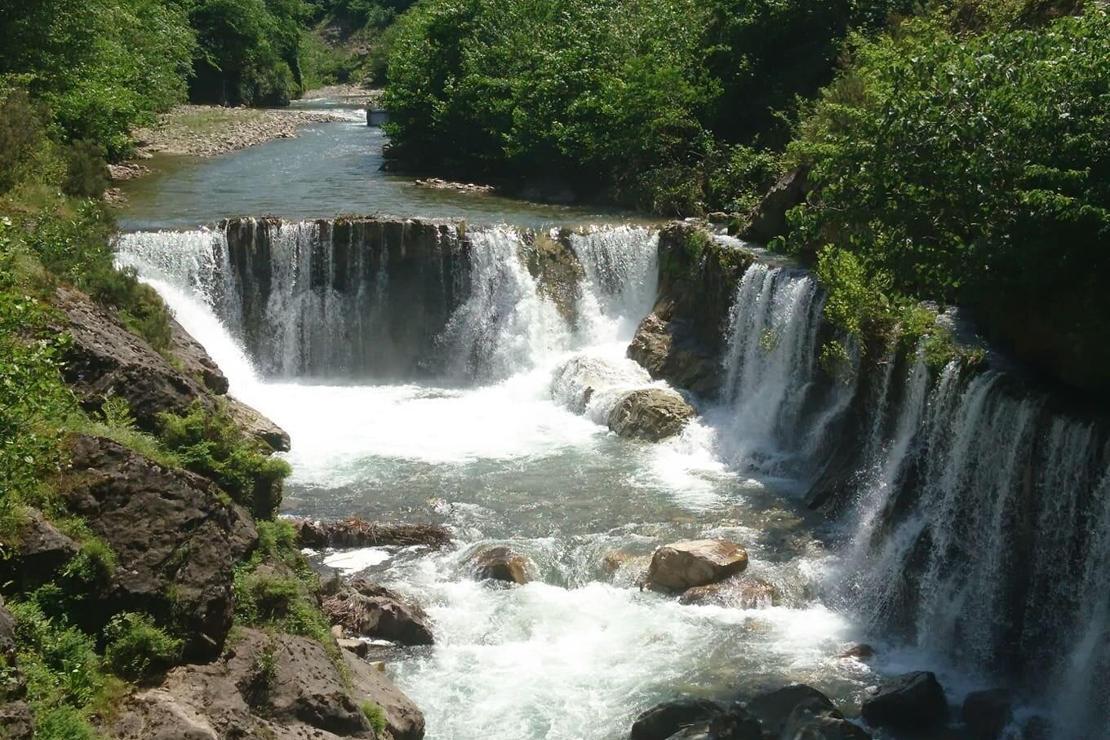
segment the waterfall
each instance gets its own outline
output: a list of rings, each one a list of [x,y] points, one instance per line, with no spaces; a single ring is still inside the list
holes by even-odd
[[[1019,677],[1019,684],[1042,693],[1045,675],[1056,677],[1054,703],[1062,737],[1092,737],[1110,734],[1105,676],[1110,665],[1110,618],[1108,486],[1110,454],[1091,424],[1053,413],[1038,395],[1013,389],[1005,376],[997,372],[965,373],[954,362],[932,379],[919,353],[905,377],[890,439],[869,476],[849,522],[855,528],[845,552],[841,584],[843,603],[878,629],[901,632],[917,646],[948,657],[974,670]]]
[[[561,279],[531,273],[524,257],[529,248],[527,234],[510,227],[484,227],[461,232],[457,225],[443,222],[359,220],[286,222],[272,219],[237,219],[215,229],[178,232],[143,232],[120,235],[116,244],[118,263],[151,279],[200,296],[243,346],[262,376],[274,378],[403,381],[423,376],[453,383],[494,382],[550,362],[576,347],[629,340],[637,323],[649,309],[655,296],[657,233],[642,227],[614,227],[567,234],[567,257],[585,276],[577,298],[580,327],[563,314],[544,288],[543,279]]]
[[[570,341],[570,328],[551,302],[542,299],[535,279],[523,264],[520,253],[523,245],[520,233],[507,227],[498,227],[470,234],[471,248],[470,295],[450,317],[441,341],[452,361],[452,370],[457,376],[490,380],[501,379],[531,367],[545,358],[567,347]]]
[[[743,274],[731,310],[723,368],[725,377],[722,407],[713,415],[719,427],[723,455],[739,468],[771,475],[796,475],[813,463],[826,439],[828,427],[838,420],[855,391],[851,383],[818,384],[817,356],[823,297],[813,277],[793,270],[755,263]]]

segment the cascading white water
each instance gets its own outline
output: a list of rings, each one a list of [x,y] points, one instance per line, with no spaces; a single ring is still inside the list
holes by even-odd
[[[854,520],[856,529],[837,578],[846,607],[867,619],[876,630],[893,627],[905,632],[917,646],[973,670],[1019,677],[1018,685],[1033,689],[1054,712],[1059,737],[1101,737],[1110,732],[1105,686],[1110,651],[1104,649],[1110,592],[1106,510],[1107,451],[1100,448],[1091,425],[1046,412],[1037,395],[1014,395],[997,372],[964,375],[954,362],[943,369],[929,392],[930,376],[919,353],[905,380],[891,438],[864,489]],[[1062,688],[1045,697],[1041,685],[1048,665]]]
[[[813,277],[790,270],[758,263],[751,266],[742,276],[731,311],[723,367],[724,372],[723,403],[712,415],[723,454],[735,467],[777,477],[803,474],[825,441],[826,428],[838,419],[855,391],[852,383],[837,383],[823,390],[827,396],[817,399],[817,356],[823,297]]]
[[[454,359],[452,370],[463,377],[498,380],[542,363],[556,353],[565,350],[570,344],[571,330],[552,302],[542,299],[536,282],[523,263],[520,254],[523,245],[519,232],[507,227],[496,227],[471,233],[471,288],[469,297],[452,315],[443,334],[443,346]]]
[[[291,497],[300,511],[329,513],[419,511],[432,499],[464,542],[512,541],[542,568],[541,583],[509,591],[488,590],[466,578],[459,553],[410,561],[379,556],[382,577],[426,600],[441,629],[437,650],[399,667],[400,681],[429,711],[430,737],[468,736],[477,727],[493,738],[585,736],[614,736],[627,727],[630,712],[682,684],[735,681],[736,667],[831,687],[846,679],[828,665],[838,642],[850,636],[845,620],[808,600],[824,559],[807,551],[790,567],[760,551],[760,526],[732,520],[744,497],[762,495],[763,487],[734,473],[804,477],[857,389],[850,383],[826,383],[818,366],[822,296],[813,278],[792,270],[756,264],[743,276],[730,317],[722,404],[680,438],[662,445],[622,447],[603,431],[609,408],[625,391],[653,383],[623,351],[655,295],[657,240],[649,230],[621,227],[574,234],[568,240],[583,270],[574,322],[556,308],[522,258],[527,241],[507,227],[470,230],[463,276],[437,267],[455,252],[438,254],[413,295],[394,289],[405,272],[387,235],[366,255],[351,252],[356,237],[322,234],[320,224],[258,223],[265,233],[246,253],[221,230],[123,235],[118,259],[154,284],[232,379],[232,391],[285,425],[294,439]],[[1001,375],[964,373],[953,363],[934,376],[921,353],[897,377],[887,358],[866,429],[853,536],[827,581],[841,585],[846,610],[877,630],[900,629],[925,651],[1005,675],[1050,675],[1061,737],[1107,737],[1110,607],[1110,449],[1089,424],[1051,414],[1035,396],[1012,394]],[[599,562],[613,549],[648,553],[662,538],[715,533],[752,543],[753,571],[792,595],[784,606],[761,611],[754,631],[749,613],[667,604],[629,588],[635,578],[600,584]],[[403,311],[428,290],[453,300],[434,337],[442,377],[464,376],[470,387],[277,383],[274,374],[303,378],[331,362],[353,367],[374,364],[372,337],[411,340],[375,321]],[[510,706],[491,688],[523,662],[531,689]],[[600,625],[611,641],[580,639],[586,628]],[[718,657],[729,679],[710,678]],[[247,355],[265,371],[256,376]]]

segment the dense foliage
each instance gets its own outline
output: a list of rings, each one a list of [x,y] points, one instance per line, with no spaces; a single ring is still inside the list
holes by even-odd
[[[773,151],[784,143],[788,128],[782,117],[795,107],[795,95],[812,93],[830,78],[843,35],[853,25],[871,27],[907,2],[831,0],[778,0],[769,3],[750,0],[641,0],[637,1],[547,0],[525,3],[514,0],[425,0],[403,17],[396,30],[390,57],[387,102],[392,117],[393,155],[404,166],[572,187],[580,195],[604,195],[660,212],[684,214],[750,205],[750,193],[765,188],[778,172]]]
[[[1104,339],[1110,332],[1110,298],[1099,282],[1110,267],[1105,247],[1110,231],[1110,15],[1095,7],[1082,16],[1060,18],[1041,28],[1024,28],[1022,23],[991,24],[981,33],[952,33],[945,17],[908,21],[894,33],[869,41],[857,39],[850,66],[822,96],[791,148],[792,157],[813,166],[809,177],[816,194],[794,214],[791,241],[801,249],[830,244],[860,269],[864,297],[892,291],[958,303],[975,308],[989,329],[1068,382],[1089,387],[1104,385],[1110,354]]]

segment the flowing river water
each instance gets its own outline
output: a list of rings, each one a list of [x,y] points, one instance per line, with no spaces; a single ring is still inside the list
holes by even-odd
[[[624,738],[635,714],[657,702],[686,695],[725,699],[800,681],[824,691],[849,712],[884,675],[915,669],[937,670],[953,702],[1025,669],[998,670],[991,661],[1013,641],[1038,648],[1045,674],[1071,683],[1028,695],[1027,713],[1064,708],[1071,722],[1059,737],[1106,736],[1110,541],[1104,443],[1090,424],[1046,414],[1040,399],[1009,396],[996,374],[965,378],[952,367],[938,376],[918,361],[874,383],[865,459],[849,514],[833,523],[808,511],[801,499],[836,439],[857,388],[848,383],[816,393],[822,294],[812,277],[788,267],[756,264],[737,286],[721,370],[726,388],[679,437],[655,445],[618,438],[604,424],[609,408],[629,389],[662,385],[624,355],[637,326],[653,307],[659,273],[656,229],[614,217],[477,196],[435,194],[377,172],[381,134],[354,121],[312,126],[300,137],[205,162],[182,163],[131,189],[118,258],[152,284],[230,378],[232,393],[285,427],[293,439],[284,512],[326,519],[345,517],[444,523],[457,543],[447,551],[376,549],[315,554],[327,566],[381,580],[425,605],[434,622],[435,646],[397,650],[388,670],[427,715],[428,738]],[[365,279],[353,294],[312,287],[307,275],[338,258],[313,219],[347,211],[470,220],[468,289],[436,339],[437,367],[406,374],[396,362],[383,365],[374,322],[417,307],[421,296],[400,295],[385,264],[360,268]],[[637,588],[648,555],[662,543],[690,537],[724,537],[745,545],[752,559],[746,575],[773,588],[770,595],[729,606],[689,605]],[[525,266],[526,226],[593,222],[569,239],[584,275],[570,320]],[[264,226],[272,269],[261,315],[246,317],[246,285],[230,263],[226,233],[199,225],[233,214],[275,213],[288,220]],[[1006,526],[1026,460],[1036,462],[1031,489],[1053,491],[1032,513],[1060,537],[1032,543],[1037,562],[1010,563]],[[535,579],[521,587],[499,588],[474,580],[466,564],[476,547],[506,543],[529,558]],[[1015,567],[1036,567],[1028,595],[1057,607],[1028,607],[1021,637],[995,623],[1014,603],[997,583]],[[879,657],[869,664],[838,656],[856,639],[876,645]],[[890,616],[908,602],[916,606],[908,629],[893,630]],[[909,587],[901,573],[912,559],[923,574]],[[1055,617],[1057,631],[1037,626]]]

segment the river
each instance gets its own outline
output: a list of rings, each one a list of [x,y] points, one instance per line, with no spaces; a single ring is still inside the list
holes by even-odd
[[[662,385],[625,356],[625,348],[656,299],[658,232],[643,220],[590,209],[543,206],[480,195],[429,191],[379,171],[382,133],[352,120],[310,126],[301,136],[206,161],[179,161],[129,187],[119,258],[159,290],[186,329],[201,341],[231,380],[231,392],[285,427],[293,440],[283,513],[331,519],[346,516],[443,523],[457,542],[448,552],[380,549],[313,554],[320,564],[383,582],[423,603],[434,621],[435,646],[396,650],[387,669],[426,714],[429,739],[624,738],[635,714],[660,701],[687,695],[726,699],[801,681],[826,692],[851,716],[869,687],[891,674],[914,669],[936,670],[954,703],[970,690],[994,684],[988,660],[968,661],[937,642],[967,635],[965,607],[942,557],[927,574],[937,597],[916,640],[893,633],[880,608],[928,517],[956,517],[965,490],[1005,489],[1025,434],[1034,435],[1033,407],[1000,407],[996,389],[910,367],[887,382],[868,444],[874,467],[862,478],[852,521],[829,521],[805,508],[801,498],[857,389],[847,384],[812,401],[823,296],[811,277],[789,267],[756,265],[738,285],[722,369],[727,387],[717,403],[699,403],[699,417],[678,437],[655,445],[618,438],[604,425],[608,410],[624,390]],[[439,368],[408,377],[367,371],[380,344],[361,345],[377,315],[413,309],[419,297],[391,292],[385,267],[352,298],[309,290],[302,278],[321,257],[319,226],[296,221],[341,213],[466,219],[473,252],[468,292],[443,330]],[[751,581],[769,585],[774,596],[734,606],[688,605],[637,587],[646,558],[660,544],[693,536],[730,538],[749,549]],[[287,219],[266,237],[275,268],[265,312],[254,325],[268,327],[265,342],[248,342],[242,283],[229,282],[226,237],[217,229],[198,228],[227,216],[265,214]],[[908,534],[876,543],[897,484],[929,433],[943,436],[954,428],[972,436],[962,442],[993,467],[969,484],[970,459],[943,457],[932,475],[936,505],[901,523]],[[532,228],[592,224],[569,240],[584,273],[572,320],[561,313],[520,257]],[[474,580],[466,563],[477,547],[505,543],[529,558],[533,579],[525,586],[504,589]],[[874,644],[879,654],[871,663],[839,657],[847,642]],[[1059,456],[1095,448],[1096,439],[1065,439],[1071,427],[1059,429]],[[1098,601],[1075,606],[1093,614],[1075,629],[1097,630],[1107,622]],[[1097,551],[1089,578],[1097,599],[1109,593]],[[1099,646],[1090,650],[1089,676],[1110,658]],[[990,437],[977,423],[1012,429],[1011,438]],[[1036,694],[1025,714],[1056,700]],[[1078,491],[1107,485],[1094,472]],[[1080,726],[1103,728],[1101,714]],[[974,575],[989,578],[988,561]]]

